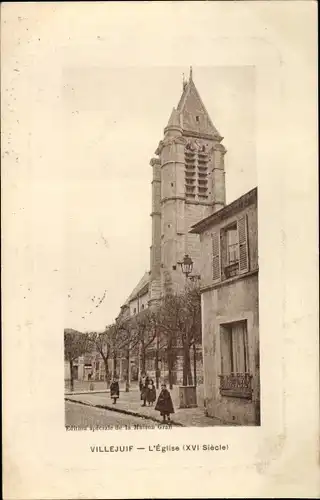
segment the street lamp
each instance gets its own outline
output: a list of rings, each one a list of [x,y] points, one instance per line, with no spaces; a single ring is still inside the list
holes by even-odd
[[[201,278],[200,275],[191,275],[191,273],[193,269],[193,262],[191,258],[187,253],[184,257],[183,261],[177,263],[181,266],[181,268],[183,273],[186,277],[187,280],[188,278],[193,282],[195,282]],[[196,351],[195,338],[193,344],[194,372],[194,383],[195,387],[197,386],[196,369]]]
[[[191,275],[193,268],[193,261],[190,256],[187,253],[184,257],[183,261],[178,262],[178,263],[181,267],[183,274],[193,282],[200,280],[200,275]]]
[[[181,268],[184,275],[185,273],[186,279],[191,274],[193,267],[193,262],[191,258],[187,253],[184,257],[183,261],[177,263],[181,266]]]

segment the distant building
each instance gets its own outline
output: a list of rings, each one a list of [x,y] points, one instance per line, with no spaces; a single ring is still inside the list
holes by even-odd
[[[243,425],[260,425],[259,334],[258,287],[258,234],[257,211],[257,189],[255,188],[223,208],[194,225],[190,233],[200,235],[201,251],[201,267],[202,330],[204,363],[204,391],[207,414],[227,422]]]
[[[92,354],[87,354],[76,358],[73,362],[73,380],[89,380],[90,374],[92,374],[94,370],[94,359]],[[71,377],[70,376],[70,365],[68,361],[64,361],[64,377],[65,381],[69,381]]]

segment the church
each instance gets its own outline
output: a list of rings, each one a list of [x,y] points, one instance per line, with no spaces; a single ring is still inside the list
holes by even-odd
[[[211,215],[225,206],[225,178],[224,157],[226,150],[222,143],[223,138],[214,125],[204,105],[194,82],[192,68],[190,68],[189,80],[183,82],[183,91],[177,106],[173,108],[168,122],[164,129],[164,135],[156,148],[155,155],[150,161],[152,172],[152,235],[150,251],[150,271],[143,276],[122,307],[118,318],[125,318],[137,314],[147,307],[152,307],[167,293],[178,293],[184,290],[186,281],[179,264],[187,254],[193,260],[193,273],[196,278],[199,274],[201,258],[199,235],[190,233],[191,227],[202,219]],[[131,378],[136,378],[139,368],[137,359],[131,359]],[[154,372],[154,360],[151,352],[146,368],[150,372]],[[177,366],[176,383],[181,383],[181,369]],[[163,361],[161,367],[162,376],[165,376],[165,364]],[[199,375],[199,382],[201,382],[201,364],[198,363]],[[199,346],[199,358],[201,358],[201,346]]]

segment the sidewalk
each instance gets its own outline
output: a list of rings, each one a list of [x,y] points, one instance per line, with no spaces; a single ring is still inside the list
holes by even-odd
[[[107,383],[104,381],[83,381],[75,380],[74,383],[74,390],[75,391],[71,392],[70,387],[70,381],[65,381],[65,387],[64,385],[65,394],[80,394],[89,392],[91,393],[94,392],[105,392],[108,390],[107,387]],[[90,385],[93,384],[94,390],[90,391]],[[136,382],[135,385],[137,385]]]
[[[131,415],[146,418],[158,422],[162,422],[162,419],[158,411],[155,411],[154,407],[142,407],[138,388],[134,388],[127,392],[120,392],[120,397],[116,404],[112,404],[109,392],[105,390],[104,394],[96,392],[69,395],[65,394],[65,400],[78,402],[86,405],[93,406]],[[172,424],[179,426],[194,426],[201,427],[226,425],[217,419],[205,416],[205,411],[203,406],[202,387],[198,387],[198,408],[179,409],[179,389],[176,385],[171,391],[175,412],[172,416]]]

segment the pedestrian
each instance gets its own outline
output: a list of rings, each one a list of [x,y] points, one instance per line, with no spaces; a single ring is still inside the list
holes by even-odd
[[[147,398],[147,400],[148,404],[152,406],[156,399],[156,389],[154,383],[154,382],[151,378],[148,385]]]
[[[161,386],[161,391],[158,398],[155,408],[155,410],[159,411],[161,416],[163,417],[163,422],[170,421],[170,414],[175,412],[174,411],[173,405],[170,393],[166,387],[166,385],[164,382]]]
[[[145,379],[145,375],[146,374],[142,373],[139,381],[139,389],[141,393],[143,388],[144,387]]]
[[[149,380],[150,380],[148,376],[144,373],[143,374],[139,382],[140,394],[140,398],[143,402],[142,406],[146,406],[147,397]]]
[[[113,404],[116,404],[116,402],[119,397],[119,391],[120,393],[119,387],[119,383],[117,379],[115,378],[114,378],[110,386],[110,393],[111,397],[113,400]]]

